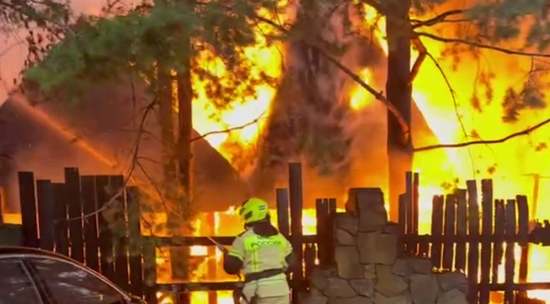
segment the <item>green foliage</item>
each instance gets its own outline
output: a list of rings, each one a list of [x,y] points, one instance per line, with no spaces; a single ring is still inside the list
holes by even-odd
[[[33,1],[17,0],[13,0],[11,1],[0,1],[0,30],[7,30],[22,26],[29,28],[33,26],[37,26],[41,28],[54,27],[63,27],[67,22],[70,14],[69,3],[55,0],[37,0]]]
[[[507,0],[503,1],[484,2],[476,4],[465,13],[471,24],[475,25],[478,32],[477,36],[491,43],[498,43],[520,38],[522,31],[527,30],[527,39],[525,39],[523,47],[536,47],[541,53],[547,47],[550,37],[550,24],[546,14],[547,8],[547,1],[543,0]],[[527,29],[524,28],[529,22],[531,23]]]
[[[428,31],[434,34],[435,40],[439,37],[436,33],[440,30],[447,32],[443,38],[449,38],[455,42],[447,43],[446,48],[441,55],[453,59],[455,64],[455,68],[458,68],[460,61],[468,55],[470,59],[479,60],[482,56],[481,49],[507,53],[511,56],[520,56],[531,57],[546,53],[550,44],[550,21],[549,14],[550,6],[546,0],[518,0],[484,1],[472,2],[474,5],[461,4],[448,0],[438,0],[422,1],[413,1],[413,6],[420,7],[417,11],[421,13],[429,11],[434,15],[444,16],[446,13],[453,12],[429,26],[435,27],[435,31],[430,31],[420,26],[417,30],[421,32]],[[503,121],[511,123],[515,122],[522,110],[540,109],[546,106],[543,91],[545,84],[541,82],[536,73],[532,71],[527,76],[522,88],[509,87],[502,102]],[[471,100],[472,106],[479,111],[483,110],[483,104],[491,104],[493,96],[491,85],[494,77],[485,77],[481,74],[491,74],[491,71],[479,71],[475,86],[481,88],[474,90],[474,95]],[[434,10],[435,5],[443,5],[445,9]],[[486,96],[481,97],[476,94],[485,91]],[[455,32],[449,33],[451,28]]]
[[[532,73],[527,81],[523,85],[520,91],[508,87],[502,105],[504,114],[503,117],[503,121],[508,122],[514,122],[518,120],[521,110],[528,109],[543,109],[547,104],[545,100],[545,95],[536,73]]]
[[[239,63],[246,62],[242,49],[256,42],[255,27],[250,24],[258,9],[273,9],[273,0],[251,1],[238,0],[230,2],[219,0],[191,6],[183,2],[163,2],[145,10],[135,10],[123,15],[110,18],[88,18],[85,23],[76,30],[68,32],[63,41],[50,49],[41,61],[37,62],[25,72],[25,78],[39,84],[43,91],[48,92],[62,90],[66,98],[76,98],[92,85],[101,82],[115,82],[129,73],[144,77],[149,80],[154,90],[157,73],[185,72],[186,63],[191,60],[191,69],[200,77],[218,85],[213,87],[206,93],[220,104],[226,104],[230,98],[237,94],[229,92],[234,88],[233,84],[241,83],[240,91],[246,90],[242,86],[243,78],[248,76],[253,67]],[[235,83],[224,83],[223,88],[215,70],[202,68],[198,63],[198,54],[205,50],[222,58],[228,70],[235,74],[224,79],[235,79]]]

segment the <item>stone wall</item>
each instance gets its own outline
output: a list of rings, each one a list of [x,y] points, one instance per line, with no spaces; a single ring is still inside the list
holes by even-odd
[[[347,212],[337,214],[334,226],[335,250],[335,266],[320,265],[312,272],[310,280],[310,290],[304,303],[311,304],[455,304],[466,304],[467,284],[466,278],[462,273],[435,271],[429,259],[405,255],[401,250],[398,225],[388,221],[382,191],[376,188],[350,189],[350,200],[346,205]]]

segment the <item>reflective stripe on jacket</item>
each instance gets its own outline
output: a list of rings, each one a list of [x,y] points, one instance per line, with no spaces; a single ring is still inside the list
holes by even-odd
[[[288,266],[285,258],[292,253],[292,247],[289,241],[280,233],[276,235],[268,237],[263,237],[255,233],[253,229],[249,229],[242,234],[236,237],[229,251],[229,255],[239,259],[243,262],[243,267],[242,271],[245,275],[264,271],[272,269],[282,269],[286,270]],[[250,282],[245,285],[243,292],[247,294],[253,293],[260,297],[282,296],[289,294],[289,287],[284,273],[279,275]]]

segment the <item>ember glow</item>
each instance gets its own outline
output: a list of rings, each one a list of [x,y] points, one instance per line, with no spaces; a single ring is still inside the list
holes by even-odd
[[[427,58],[413,84],[413,97],[416,104],[434,135],[438,143],[454,143],[483,139],[497,139],[525,129],[550,116],[550,111],[546,108],[522,111],[516,123],[506,123],[502,121],[502,103],[510,87],[520,90],[533,63],[530,58],[515,57],[482,49],[478,58],[462,54],[458,64],[451,58],[439,58],[447,46],[442,43],[423,38],[424,45],[437,60],[454,91],[456,102],[438,66]],[[526,136],[522,136],[501,144],[472,146],[465,148],[428,151],[417,153],[414,159],[414,170],[420,173],[420,234],[430,233],[432,195],[446,194],[456,187],[464,188],[464,182],[469,179],[491,178],[494,182],[495,198],[513,198],[518,194],[527,195],[532,203],[534,180],[530,174],[545,174],[550,171],[550,159],[547,155],[545,142],[550,138],[550,128],[542,128]],[[220,110],[206,95],[208,83],[193,74],[193,88],[197,96],[193,102],[193,127],[215,148],[231,162],[236,156],[249,153],[261,136],[278,88],[271,84],[254,85],[253,93],[242,91],[241,99]],[[250,78],[257,81],[263,72],[275,79],[279,79],[283,72],[284,47],[265,40],[264,36],[259,33],[257,45],[243,50],[253,69]],[[237,235],[243,227],[231,207],[228,211],[211,214],[201,214],[195,221],[196,235]],[[221,253],[210,254],[208,248],[197,246],[190,248],[191,256],[200,261],[192,281],[235,280],[217,270],[214,277],[207,277],[213,259],[220,270]],[[531,245],[528,282],[546,282],[550,276],[550,249]],[[374,37],[387,54],[384,19],[378,17],[373,9],[366,8],[364,24],[373,28]],[[369,93],[357,85],[349,93],[349,104],[351,109],[359,113],[377,103]],[[201,56],[200,66],[222,77],[231,77],[224,62],[206,51]],[[171,282],[170,257],[167,250],[157,249],[157,270],[159,283]],[[303,220],[304,234],[315,234],[316,219],[314,210],[305,209]],[[550,198],[550,179],[542,180],[538,197],[542,200]],[[454,36],[454,27],[446,24],[447,28],[422,29],[441,36]],[[378,80],[375,72],[369,69],[357,71],[366,84]],[[208,294],[204,292],[192,293],[192,304],[208,303]],[[529,291],[528,296],[550,302],[550,293],[546,291]],[[218,292],[218,304],[232,303],[231,292]],[[532,212],[535,218],[542,219],[549,217],[543,213],[545,209],[540,203]],[[174,303],[168,294],[158,293],[162,304]],[[155,222],[166,222],[165,215],[155,215]],[[208,223],[213,218],[214,231],[207,231]],[[99,159],[104,157],[93,149],[89,152]],[[221,133],[217,131],[238,127],[236,131]],[[504,279],[504,265],[501,266],[499,278]],[[521,257],[518,246],[515,250],[517,260]],[[548,76],[541,76],[540,81],[549,81]],[[491,82],[491,90],[481,84]],[[419,54],[413,49],[413,61]],[[63,128],[50,124],[61,132]],[[413,135],[413,141],[422,141]],[[421,16],[427,20],[433,16]],[[516,268],[516,282],[519,272]],[[270,31],[269,26],[262,31]]]
[[[530,58],[513,57],[492,51],[482,50],[482,61],[464,54],[456,68],[452,58],[440,58],[446,47],[443,43],[422,39],[423,44],[437,60],[445,76],[436,64],[428,58],[422,66],[413,86],[413,99],[439,143],[453,143],[483,139],[497,139],[522,130],[541,121],[550,115],[548,109],[527,110],[522,112],[517,122],[507,123],[502,122],[503,113],[502,103],[509,87],[519,90],[526,80],[525,76],[532,67]],[[527,174],[543,174],[550,170],[550,159],[544,156],[545,142],[550,136],[550,129],[540,129],[528,136],[520,137],[498,145],[480,145],[463,148],[420,152],[415,155],[414,170],[420,173],[420,234],[430,233],[432,196],[448,193],[457,187],[465,187],[465,180],[491,178],[494,182],[495,198],[513,198],[518,194],[526,194],[532,202],[534,179]],[[246,102],[224,114],[217,114],[221,118],[212,129],[198,125],[197,129],[204,133],[223,126],[243,125],[257,118],[260,113],[269,113],[269,105],[276,91],[264,87],[256,98],[244,98]],[[547,248],[531,245],[528,282],[546,281],[550,275],[550,255]],[[249,127],[233,135],[224,134],[208,139],[223,155],[231,159],[231,151],[224,150],[224,144],[231,142],[247,146],[260,136],[262,124],[256,124],[255,128]],[[377,16],[373,9],[367,8],[365,23],[375,29],[373,33],[383,50],[387,53],[384,31],[384,19]],[[359,112],[376,102],[365,90],[358,86],[351,90],[349,102],[352,109]],[[252,54],[265,54],[257,66],[264,66],[269,62],[281,62],[280,51],[261,51],[267,47],[260,44]],[[529,291],[528,296],[550,302],[550,293],[546,291]],[[377,77],[370,69],[364,69],[358,73],[364,81],[369,83]],[[315,213],[307,209],[303,221],[315,227]],[[538,219],[545,218],[543,207],[531,205],[534,217]],[[430,29],[442,36],[453,36],[453,27],[449,29]],[[547,187],[541,187],[539,198],[550,197]],[[491,90],[480,84],[487,81],[491,81]],[[515,250],[518,261],[521,253],[518,246]],[[499,278],[503,280],[504,269],[502,264]],[[479,108],[473,95],[482,100]],[[419,53],[413,49],[413,61]],[[446,77],[452,87],[454,95],[446,82]],[[261,58],[252,56],[251,61]],[[422,16],[426,20],[432,16]],[[516,281],[519,272],[516,268]]]

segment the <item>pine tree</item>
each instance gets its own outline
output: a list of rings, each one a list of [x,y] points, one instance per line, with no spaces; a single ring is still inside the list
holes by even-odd
[[[387,20],[386,34],[388,42],[388,78],[385,92],[362,81],[356,72],[339,61],[340,50],[311,32],[311,23],[301,22],[288,26],[258,15],[258,9],[275,10],[277,1],[240,1],[222,1],[197,2],[195,6],[170,1],[154,7],[144,7],[110,19],[93,18],[77,33],[67,33],[63,43],[53,47],[39,65],[28,70],[26,76],[37,81],[45,91],[62,91],[73,98],[93,81],[114,81],[126,73],[131,73],[155,81],[156,73],[174,71],[182,76],[189,71],[187,60],[193,73],[215,80],[216,76],[196,65],[196,55],[200,49],[210,49],[228,65],[245,61],[239,52],[240,48],[254,43],[254,27],[257,22],[267,24],[277,30],[272,39],[293,43],[299,41],[316,51],[318,56],[347,75],[388,107],[388,145],[390,181],[390,196],[394,220],[398,194],[404,192],[403,173],[412,169],[412,161],[415,152],[439,147],[414,147],[411,129],[411,95],[414,79],[426,58],[437,60],[423,45],[422,41],[436,40],[447,44],[447,53],[459,59],[464,54],[475,56],[483,49],[506,53],[513,56],[548,57],[544,53],[550,40],[547,14],[548,6],[544,0],[509,0],[466,3],[442,0],[381,1],[373,0],[352,1],[318,0],[313,3],[323,12],[345,5],[360,11],[369,5]],[[510,89],[503,103],[504,121],[514,121],[520,111],[541,108],[544,104],[544,94],[534,74],[521,90]],[[246,74],[246,67],[236,73],[235,83],[213,88],[208,94],[221,105],[234,99],[240,81]],[[308,149],[322,154],[317,156],[322,164],[341,161],[342,150],[326,148],[327,142],[311,140],[312,146]],[[461,24],[452,37],[440,35],[440,31],[451,24]],[[411,69],[411,46],[422,54]],[[512,49],[508,43],[523,40],[521,45]],[[150,89],[155,94],[159,84],[152,81]],[[339,148],[350,143],[345,141],[331,144]],[[315,22],[322,24],[325,19],[314,14]],[[301,119],[297,119],[292,127],[299,128]],[[334,154],[330,158],[318,151]],[[314,104],[322,101],[308,97]],[[474,28],[468,31],[460,30],[466,27]]]

